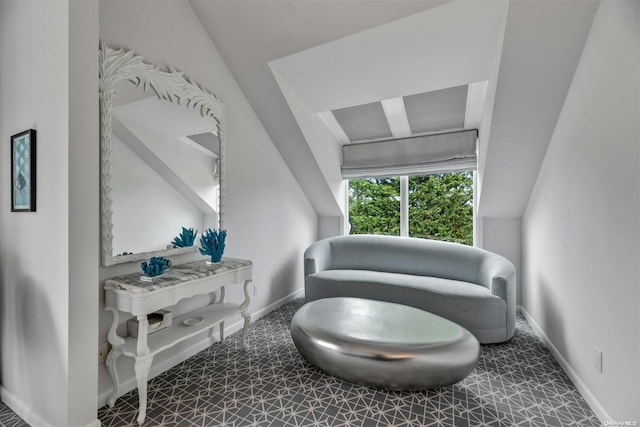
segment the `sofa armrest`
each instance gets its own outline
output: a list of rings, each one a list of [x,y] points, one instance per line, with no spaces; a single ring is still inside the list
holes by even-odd
[[[479,283],[489,289],[492,294],[500,297],[509,303],[512,301],[515,303],[516,279],[516,274],[514,265],[503,257],[495,254],[492,254],[484,259],[480,266],[479,279]]]
[[[501,298],[507,301],[512,298],[511,293],[515,298],[515,275],[513,275],[508,278],[507,277],[495,276],[493,277],[491,287],[490,289],[492,294]]]
[[[494,254],[484,259],[480,267],[479,277],[482,284],[490,290],[492,294],[502,298],[506,304],[506,340],[510,339],[513,335],[515,330],[516,298],[516,271],[514,265],[504,257]]]
[[[331,256],[330,243],[326,240],[321,240],[314,243],[310,246],[307,249],[304,253],[304,275],[307,276],[330,268],[331,260]]]
[[[305,277],[311,274],[313,274],[317,272],[315,258],[304,258],[304,273]]]

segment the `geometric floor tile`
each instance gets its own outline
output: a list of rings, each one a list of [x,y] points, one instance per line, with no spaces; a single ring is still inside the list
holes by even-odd
[[[149,381],[147,417],[143,426],[337,426],[448,426],[506,426],[600,426],[599,422],[576,388],[524,319],[519,315],[515,336],[509,343],[481,346],[481,356],[476,369],[464,380],[454,385],[424,392],[391,392],[355,385],[327,375],[304,360],[293,345],[289,331],[290,319],[304,301],[299,299],[285,305],[252,324],[249,331],[249,352],[243,351],[240,332],[227,337],[224,343],[214,345]],[[137,426],[138,394],[135,390],[118,398],[115,408],[101,407],[98,416],[104,427]]]
[[[0,426],[5,427],[28,427],[28,424],[23,420],[8,407],[4,403],[0,402]]]

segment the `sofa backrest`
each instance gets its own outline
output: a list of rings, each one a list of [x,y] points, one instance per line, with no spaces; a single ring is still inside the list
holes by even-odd
[[[330,247],[330,259],[327,269],[357,269],[430,276],[477,283],[479,279],[478,275],[481,262],[489,253],[481,249],[459,244],[432,240],[373,235],[348,235],[328,239]]]

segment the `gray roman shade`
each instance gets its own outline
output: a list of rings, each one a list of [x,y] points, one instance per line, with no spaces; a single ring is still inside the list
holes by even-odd
[[[344,145],[342,149],[343,158],[342,175],[344,179],[409,175],[451,172],[476,169],[477,165],[476,149],[477,129],[390,140]]]

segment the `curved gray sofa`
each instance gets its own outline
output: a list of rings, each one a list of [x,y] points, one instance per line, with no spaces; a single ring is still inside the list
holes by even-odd
[[[357,297],[399,303],[425,310],[450,320],[466,328],[483,344],[508,341],[513,335],[515,328],[516,294],[516,278],[513,264],[501,256],[481,249],[464,245],[433,240],[372,235],[349,235],[320,240],[311,245],[304,253],[305,291],[307,301],[331,297]]]

